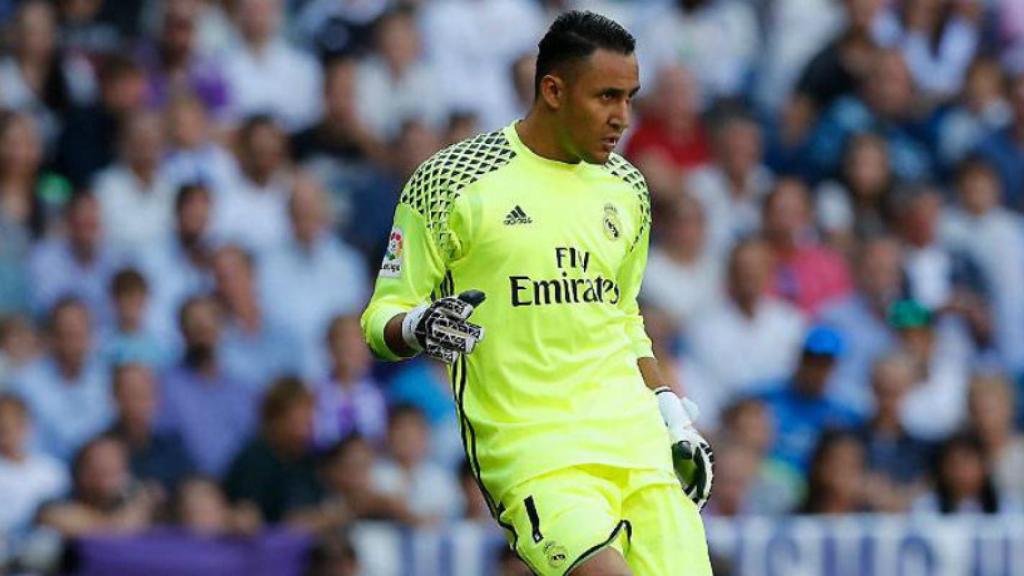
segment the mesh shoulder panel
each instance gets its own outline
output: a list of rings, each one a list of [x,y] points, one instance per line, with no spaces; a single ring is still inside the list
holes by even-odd
[[[482,177],[506,165],[516,156],[507,139],[500,130],[476,136],[450,146],[438,152],[419,167],[405,186],[400,201],[423,216],[438,248],[443,255],[449,256],[453,248],[447,223],[452,205],[462,190]]]

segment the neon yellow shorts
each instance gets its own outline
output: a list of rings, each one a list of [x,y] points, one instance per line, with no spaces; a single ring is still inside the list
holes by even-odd
[[[535,573],[542,576],[567,574],[606,547],[613,547],[623,555],[635,576],[711,576],[711,570],[703,525],[696,507],[683,493],[673,474],[655,470],[634,470],[595,465],[585,465],[558,470],[527,481],[510,490],[499,505],[499,522],[506,531],[511,546]]]

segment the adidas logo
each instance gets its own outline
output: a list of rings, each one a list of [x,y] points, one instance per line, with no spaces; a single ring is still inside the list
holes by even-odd
[[[504,220],[504,224],[507,225],[529,224],[533,222],[531,218],[526,214],[520,206],[516,205],[507,215]]]

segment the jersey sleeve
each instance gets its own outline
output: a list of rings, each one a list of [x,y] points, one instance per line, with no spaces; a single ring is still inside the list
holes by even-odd
[[[448,263],[458,251],[459,245],[458,239],[449,226],[450,215],[453,210],[452,198],[443,179],[430,178],[431,167],[429,159],[410,179],[404,189],[395,213],[393,226],[389,235],[387,247],[370,301],[360,320],[364,337],[375,355],[386,360],[402,359],[385,343],[384,329],[392,318],[428,301],[445,277]]]
[[[652,343],[645,330],[644,321],[639,309],[638,298],[647,263],[651,221],[650,200],[646,185],[636,168],[626,179],[637,192],[638,201],[637,228],[636,235],[620,269],[618,281],[622,291],[622,296],[619,305],[626,314],[626,331],[630,346],[637,358],[653,357]]]

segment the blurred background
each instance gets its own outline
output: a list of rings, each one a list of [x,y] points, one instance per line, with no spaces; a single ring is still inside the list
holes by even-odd
[[[647,175],[654,204],[654,237],[642,300],[649,333],[678,391],[696,400],[718,456],[714,497],[704,513],[717,574],[1012,574],[1024,571],[1024,225],[1024,3],[1020,0],[417,0],[0,0],[0,574],[527,575],[507,550],[464,463],[458,426],[443,368],[420,360],[387,366],[373,361],[360,335],[358,316],[369,295],[401,186],[418,164],[442,146],[522,117],[532,99],[533,53],[548,23],[567,8],[588,8],[616,18],[637,35],[643,87],[623,153]]]

